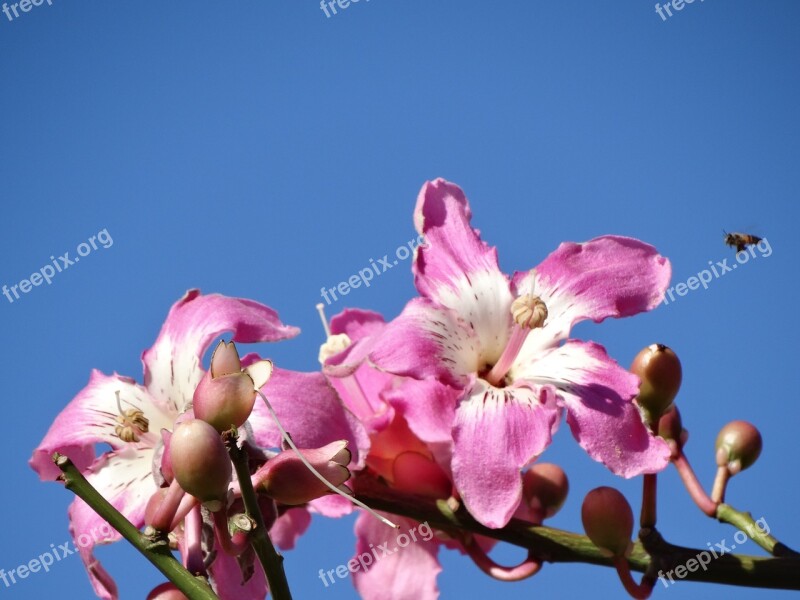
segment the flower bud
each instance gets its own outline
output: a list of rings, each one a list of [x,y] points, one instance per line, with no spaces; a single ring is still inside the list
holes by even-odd
[[[569,489],[568,479],[562,468],[554,464],[546,463],[536,463],[528,471],[523,474],[523,496],[525,501],[534,512],[541,514],[543,518],[549,518],[556,514],[563,504],[567,497]]]
[[[630,371],[638,376],[641,381],[639,393],[636,401],[645,412],[649,422],[655,422],[666,410],[671,405],[679,390],[682,378],[682,370],[680,361],[676,354],[669,348],[661,344],[652,344],[638,353],[631,364]]]
[[[762,438],[758,429],[748,422],[739,420],[730,422],[722,428],[716,440],[716,461],[718,466],[722,467],[726,466],[731,474],[736,474],[752,465],[760,455],[762,448]]]
[[[166,582],[161,584],[152,590],[147,596],[146,600],[189,600],[172,582]]]
[[[330,492],[329,488],[312,473],[293,450],[282,452],[262,466],[253,477],[258,483],[257,489],[265,493],[281,504],[290,505],[301,505],[320,497]],[[299,449],[302,454],[314,468],[334,486],[340,489],[345,488],[345,493],[352,493],[343,484],[351,477],[347,467],[351,458],[351,452],[347,449],[348,441],[340,440],[318,449]]]
[[[184,422],[177,426],[171,437],[169,451],[174,475],[182,489],[202,502],[225,501],[232,474],[232,467],[225,447],[218,432],[209,424],[199,419],[193,419]]]
[[[242,371],[238,353],[233,342],[227,344],[220,340],[212,356],[210,369],[201,380],[195,391],[193,398],[193,409],[196,417],[209,423],[219,432],[235,427],[241,427],[252,412],[256,396],[256,390],[266,383],[272,373],[272,365],[270,361],[260,361]]]
[[[584,500],[581,513],[583,525],[587,535],[596,546],[611,553],[612,556],[621,557],[627,554],[631,544],[631,537],[633,530],[633,514],[630,506],[624,496],[614,488],[604,486],[596,488],[588,493]]]

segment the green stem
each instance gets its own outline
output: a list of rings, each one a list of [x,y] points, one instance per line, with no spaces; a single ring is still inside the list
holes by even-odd
[[[769,533],[769,526],[766,527],[766,531],[758,525],[749,512],[741,512],[726,504],[720,504],[717,508],[716,515],[717,519],[721,521],[732,525],[741,531],[745,532],[752,540],[772,555],[778,557],[800,557],[800,554],[783,544]]]
[[[271,593],[274,600],[293,600],[283,566],[283,557],[276,550],[269,537],[266,525],[258,503],[258,499],[252,483],[247,452],[238,446],[236,430],[223,433],[223,437],[236,472],[246,513],[255,523],[254,529],[250,532],[249,539],[266,575]]]
[[[549,527],[532,525],[526,522],[513,520],[503,529],[490,529],[477,522],[464,510],[442,512],[436,502],[426,498],[398,493],[365,472],[354,480],[357,497],[375,509],[428,523],[433,527],[455,535],[460,531],[468,531],[525,548],[542,561],[565,563],[577,562],[614,567],[614,560],[606,555],[585,536]],[[713,582],[747,587],[800,590],[800,558],[789,556],[771,558],[726,554],[710,560],[704,569],[698,567],[699,555],[710,556],[708,549],[685,548],[667,543],[654,528],[641,541],[634,544],[628,562],[632,570],[658,574],[661,570],[665,575],[680,566],[684,577],[672,576],[677,580]]]
[[[92,486],[74,465],[68,457],[55,453],[52,460],[62,472],[61,479],[65,482],[65,487],[79,497],[114,528],[191,600],[219,600],[204,580],[194,576],[175,559],[166,543],[155,543],[146,537],[96,490]]]

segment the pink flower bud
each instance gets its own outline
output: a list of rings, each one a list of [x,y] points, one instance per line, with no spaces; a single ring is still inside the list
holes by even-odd
[[[633,361],[630,370],[641,379],[640,391],[636,401],[647,412],[650,421],[655,422],[672,403],[678,392],[682,381],[682,370],[680,361],[675,353],[668,347],[661,344],[653,344],[640,351]]]
[[[152,590],[147,596],[146,600],[188,600],[188,599],[172,582],[166,582],[161,584]]]
[[[221,340],[212,355],[210,370],[203,377],[196,389],[193,398],[193,409],[196,417],[207,422],[220,432],[243,425],[252,412],[256,397],[256,389],[261,387],[268,380],[273,367],[269,361],[261,361],[243,371],[237,351],[233,342],[227,344]]]
[[[633,514],[630,506],[624,496],[614,488],[604,486],[596,488],[588,493],[584,500],[581,513],[583,525],[587,535],[596,546],[611,553],[612,556],[621,557],[626,555],[631,545],[631,537],[633,530]]]
[[[548,518],[556,514],[563,504],[567,497],[569,489],[568,479],[562,468],[554,464],[548,463],[536,463],[527,471],[523,475],[523,496],[525,501],[534,513],[540,514],[542,518]]]
[[[716,440],[716,462],[719,467],[727,466],[731,474],[735,474],[751,466],[757,459],[761,452],[763,444],[760,432],[751,424],[745,421],[732,421],[723,427]]]
[[[294,451],[284,451],[268,461],[257,472],[254,476],[258,489],[266,493],[279,503],[287,505],[300,505],[327,494],[330,490],[303,463]],[[316,470],[334,486],[340,489],[351,476],[347,467],[352,456],[347,447],[347,441],[339,440],[318,449],[299,449],[302,454]]]
[[[195,497],[202,502],[224,501],[232,474],[232,467],[226,450],[219,433],[211,425],[199,419],[193,419],[184,422],[177,426],[171,437],[169,453],[175,477],[183,490]]]

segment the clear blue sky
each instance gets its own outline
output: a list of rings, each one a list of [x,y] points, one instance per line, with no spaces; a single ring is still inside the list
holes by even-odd
[[[703,481],[713,478],[712,443],[720,426],[734,417],[757,423],[766,441],[760,462],[731,483],[729,501],[767,520],[773,532],[790,545],[800,546],[797,422],[798,254],[800,5],[791,1],[698,0],[663,22],[650,2],[363,0],[327,19],[316,0],[142,3],[52,0],[10,21],[0,12],[0,284],[13,285],[105,228],[114,241],[12,303],[0,296],[5,391],[3,424],[0,568],[10,569],[69,539],[66,512],[71,495],[57,485],[39,483],[26,461],[59,410],[86,384],[91,367],[141,378],[140,353],[152,344],[169,306],[190,287],[257,299],[277,309],[285,322],[304,329],[298,339],[260,349],[283,367],[313,371],[323,333],[314,309],[323,285],[330,287],[414,237],[411,215],[417,191],[426,179],[442,176],[464,187],[484,238],[497,246],[505,270],[532,268],[562,240],[582,241],[607,232],[634,236],[654,244],[672,260],[676,284],[734,253],[722,243],[722,230],[749,230],[768,238],[773,251],[652,313],[627,320],[578,327],[574,335],[600,342],[625,366],[642,346],[658,341],[676,348],[684,363],[684,384],[679,403],[692,438],[686,450]],[[534,579],[511,585],[490,580],[459,555],[443,552],[442,597],[618,597],[623,593],[612,571],[600,567],[549,565]],[[315,521],[285,563],[297,598],[354,598],[349,582],[324,589],[316,571],[346,562],[355,548],[351,520]],[[552,525],[578,531],[582,495],[597,485],[616,485],[637,505],[641,483],[616,480],[580,450],[564,428],[545,458],[564,465],[572,481],[571,497]],[[671,469],[661,480],[660,529],[670,542],[701,547],[733,536],[734,529],[714,523],[694,508]],[[77,556],[0,592],[5,598],[92,597]],[[394,316],[414,293],[408,261],[330,307],[361,306]],[[119,543],[98,553],[127,598],[140,598],[162,578],[129,548]],[[677,598],[782,598],[789,594],[684,583],[655,594]],[[509,562],[523,556],[517,549],[497,553]],[[752,541],[741,550],[759,554]]]

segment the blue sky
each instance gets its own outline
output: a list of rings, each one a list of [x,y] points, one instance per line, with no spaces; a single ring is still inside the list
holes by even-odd
[[[615,233],[646,239],[670,258],[676,284],[735,254],[722,244],[722,230],[746,230],[768,238],[771,251],[644,316],[577,327],[573,336],[598,341],[626,366],[642,346],[658,341],[674,347],[684,362],[684,385],[678,401],[691,436],[687,452],[703,482],[711,483],[715,434],[727,420],[746,419],[758,425],[766,441],[761,460],[731,483],[729,501],[765,520],[788,545],[800,546],[798,470],[792,463],[797,423],[797,259],[800,38],[796,35],[800,6],[793,1],[698,0],[663,22],[650,2],[511,2],[363,0],[327,18],[315,0],[129,4],[51,0],[10,21],[0,12],[0,253],[0,284],[12,286],[104,229],[113,241],[13,302],[0,295],[6,386],[0,567],[8,570],[67,540],[68,491],[38,481],[26,462],[57,413],[85,384],[92,368],[141,378],[140,353],[151,345],[169,308],[188,288],[254,298],[277,309],[284,321],[303,328],[299,339],[258,349],[284,367],[313,371],[323,333],[314,308],[322,286],[331,287],[414,237],[411,213],[423,181],[441,176],[462,185],[473,205],[474,223],[494,246],[506,271],[533,267],[561,242]],[[611,570],[581,565],[549,565],[533,579],[511,585],[492,581],[456,553],[443,553],[442,598],[503,594],[504,598],[622,596]],[[348,561],[353,551],[352,519],[318,520],[285,559],[296,598],[355,598],[347,581],[325,589],[316,572]],[[567,469],[573,490],[553,526],[579,531],[582,495],[598,485],[617,485],[637,506],[641,482],[618,480],[582,453],[564,427],[545,457]],[[659,528],[670,542],[703,548],[735,533],[700,514],[669,469],[660,481]],[[329,307],[329,313],[359,305],[394,317],[414,293],[408,260]],[[93,597],[77,556],[7,588],[0,584],[0,597]],[[162,578],[132,550],[119,543],[97,553],[120,584],[123,598],[141,598]],[[686,598],[782,598],[789,594],[682,583],[656,595]],[[501,549],[496,556],[508,562],[521,558],[519,549]],[[760,553],[751,541],[741,551]]]

